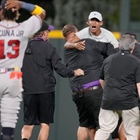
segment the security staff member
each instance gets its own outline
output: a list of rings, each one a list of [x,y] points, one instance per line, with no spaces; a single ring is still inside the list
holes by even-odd
[[[78,138],[78,140],[83,140],[87,139],[88,133],[87,135],[88,130],[92,129],[96,130],[97,127],[98,129],[98,116],[101,102],[102,94],[102,89],[100,85],[99,80],[100,69],[102,65],[104,58],[105,57],[111,54],[115,53],[116,50],[114,48],[110,43],[105,43],[97,42],[91,39],[85,39],[80,41],[85,41],[85,49],[82,51],[78,50],[74,48],[72,49],[65,49],[64,56],[65,54],[65,62],[68,67],[72,69],[78,68],[78,67],[84,70],[85,74],[84,76],[74,78],[76,77],[69,78],[70,85],[73,92],[73,100],[77,106],[77,110],[79,114],[79,126],[77,134]],[[67,41],[74,34],[77,30],[74,25],[65,25],[63,29],[62,30],[63,35]],[[94,139],[94,136],[92,136],[92,139]]]
[[[113,55],[108,57],[104,62],[101,71],[100,79],[101,84],[104,89],[103,92],[103,96],[100,113],[99,116],[100,129],[96,132],[95,139],[95,140],[108,139],[111,133],[113,132],[117,125],[119,117],[121,114],[123,120],[125,132],[126,139],[131,140],[137,140],[138,135],[139,123],[139,116],[138,99],[137,99],[139,95],[140,98],[140,60],[131,54],[134,49],[135,45],[135,39],[130,35],[123,35],[119,41],[120,45],[120,51],[117,53]]]
[[[83,70],[79,69],[75,70],[67,68],[62,62],[61,59],[58,54],[55,47],[48,42],[48,36],[51,29],[45,21],[44,21],[40,30],[34,35],[33,39],[30,40],[27,47],[23,61],[23,65],[22,69],[23,75],[23,87],[24,91],[23,91],[24,113],[24,125],[22,129],[22,140],[28,140],[31,136],[34,125],[40,125],[40,132],[38,136],[38,140],[47,140],[49,135],[50,122],[51,123],[53,123],[54,110],[55,106],[55,90],[56,80],[54,74],[54,69],[60,76],[65,77],[71,77],[75,76],[84,75],[84,74]]]

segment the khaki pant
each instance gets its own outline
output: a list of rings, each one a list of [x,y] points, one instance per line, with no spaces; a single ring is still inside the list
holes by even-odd
[[[125,132],[125,137],[126,135],[127,140],[137,140],[138,135],[139,123],[139,111],[138,107],[135,107],[129,110],[115,111],[100,109],[99,120],[100,129],[97,130],[99,131],[97,131],[95,136],[95,140],[107,140],[112,132],[113,132],[116,127],[118,123],[119,118],[119,114],[121,111],[121,115],[123,120]]]

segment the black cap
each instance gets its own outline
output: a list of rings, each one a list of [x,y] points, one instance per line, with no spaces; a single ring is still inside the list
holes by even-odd
[[[48,23],[44,21],[42,22],[42,26],[38,32],[41,32],[47,30],[49,31],[54,30],[54,26],[46,24]]]

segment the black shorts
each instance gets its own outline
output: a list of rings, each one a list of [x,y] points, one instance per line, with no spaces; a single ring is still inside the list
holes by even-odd
[[[98,89],[90,91],[88,91],[84,93],[83,94],[81,98],[78,93],[75,95],[73,95],[73,100],[75,103],[77,107],[77,109],[79,116],[79,125],[82,127],[86,127],[95,129],[99,127],[99,122],[98,117],[100,109],[102,97],[102,89],[100,86]]]
[[[24,115],[24,124],[27,125],[40,125],[40,123],[45,123],[47,124],[52,123],[54,122],[53,115],[54,117],[55,100],[55,93],[53,92],[49,93],[39,94],[33,94],[27,95],[29,94],[23,94],[23,99]]]

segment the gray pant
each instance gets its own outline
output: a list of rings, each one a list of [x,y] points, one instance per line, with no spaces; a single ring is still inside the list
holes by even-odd
[[[107,140],[112,132],[113,132],[116,127],[118,123],[119,117],[119,112],[117,111],[105,110],[101,108],[100,111],[99,117],[99,121],[100,129],[97,130],[99,131],[97,131],[95,136],[95,140]],[[121,112],[120,110],[121,114],[123,120],[125,132],[126,139],[129,140],[137,140],[138,135],[139,123],[139,111],[138,107],[135,107],[129,110],[123,110]]]
[[[10,72],[6,72],[8,73],[0,74],[0,111],[1,109],[0,118],[1,126],[4,127],[8,127],[15,128],[18,119],[18,115],[20,108],[20,103],[22,100],[22,93],[21,95],[22,89],[22,79],[20,78],[21,79],[13,78],[15,79],[10,79]]]

